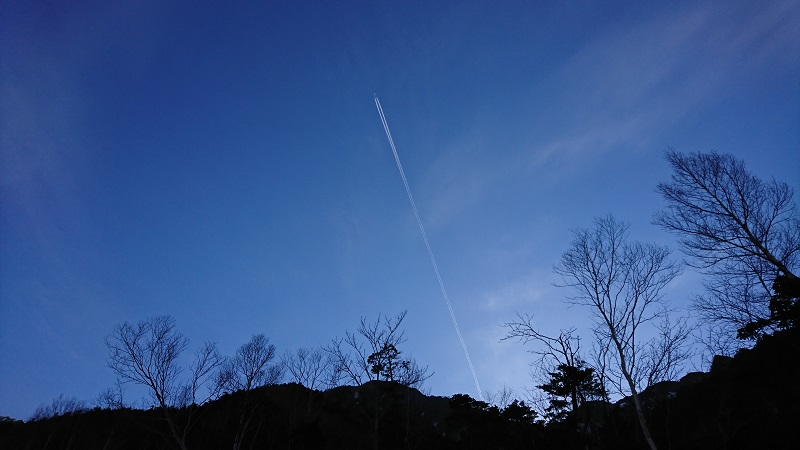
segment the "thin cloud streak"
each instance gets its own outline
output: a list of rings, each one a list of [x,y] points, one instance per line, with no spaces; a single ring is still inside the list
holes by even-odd
[[[482,143],[505,141],[494,124],[473,120],[468,133],[445,145],[446,151],[427,168],[420,194],[426,197],[420,206],[430,229],[443,228],[457,217],[491,200],[491,192],[496,191],[510,178],[525,173],[535,176],[558,177],[560,172],[573,170],[574,162],[612,152],[662,152],[670,142],[674,129],[690,116],[713,106],[721,91],[734,90],[743,79],[768,76],[770,67],[787,58],[796,58],[800,33],[791,23],[798,12],[786,2],[751,11],[743,7],[734,8],[728,16],[722,16],[715,5],[701,5],[626,28],[612,28],[580,49],[533,89],[516,100],[527,104],[520,109],[530,116],[530,126],[520,129],[504,151]],[[534,113],[544,119],[532,119]]]
[[[758,72],[765,77],[773,63],[781,63],[787,53],[797,55],[800,32],[786,16],[797,16],[797,9],[788,7],[786,2],[762,11],[759,7],[755,19],[749,20],[751,11],[738,10],[730,22],[722,23],[717,8],[702,6],[690,11],[640,24],[629,30],[615,30],[579,51],[562,69],[556,72],[538,91],[563,92],[552,102],[557,112],[554,117],[570,117],[570,123],[555,127],[569,130],[567,135],[557,136],[530,147],[532,151],[528,167],[535,169],[549,163],[555,158],[576,159],[589,152],[619,151],[618,147],[635,148],[647,144],[650,151],[663,151],[663,142],[652,143],[652,138],[669,130],[694,111],[708,106],[708,101],[722,90],[734,89],[740,80]]]

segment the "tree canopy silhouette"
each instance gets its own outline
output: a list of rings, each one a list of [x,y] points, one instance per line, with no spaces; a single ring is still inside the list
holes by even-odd
[[[610,216],[595,219],[594,228],[575,230],[573,242],[554,269],[561,278],[561,286],[572,288],[574,294],[568,299],[571,303],[589,307],[595,319],[595,332],[600,344],[609,347],[613,370],[617,376],[607,377],[622,394],[631,396],[644,437],[651,449],[655,450],[656,446],[647,425],[639,396],[640,391],[658,380],[658,376],[669,373],[669,366],[679,365],[686,357],[682,349],[688,333],[684,324],[679,323],[677,327],[670,327],[667,310],[661,303],[663,290],[680,272],[680,266],[671,260],[669,249],[659,245],[628,241],[628,225]],[[648,342],[641,336],[654,320],[661,334]]]
[[[546,410],[550,420],[561,421],[567,419],[570,415],[574,416],[580,406],[590,400],[604,398],[604,388],[596,376],[593,368],[589,367],[582,361],[577,361],[575,365],[559,364],[554,371],[549,373],[550,378],[547,383],[537,387],[550,395],[550,404]]]
[[[795,301],[782,296],[783,303],[770,306],[773,296],[771,288],[779,276],[787,283],[797,283],[797,268],[800,251],[800,220],[793,199],[793,191],[786,183],[773,180],[765,181],[748,172],[743,162],[730,155],[715,152],[683,154],[671,149],[665,154],[673,170],[671,181],[658,184],[658,190],[667,202],[667,208],[655,215],[654,223],[679,235],[682,249],[689,258],[689,264],[702,270],[708,275],[706,282],[707,293],[697,298],[696,304],[707,320],[736,328],[740,337],[756,337],[771,329],[790,325],[780,317]]]
[[[126,322],[114,326],[112,334],[105,339],[109,351],[108,364],[123,382],[131,382],[145,386],[162,412],[169,427],[170,435],[181,450],[187,450],[187,437],[192,425],[191,416],[180,424],[173,409],[177,407],[188,407],[191,411],[197,403],[201,404],[214,396],[216,391],[212,389],[204,399],[198,400],[197,394],[201,388],[210,378],[222,361],[214,343],[206,343],[196,352],[194,361],[191,366],[188,379],[182,380],[180,376],[182,369],[178,363],[179,358],[188,346],[189,340],[175,329],[175,319],[170,316],[157,316],[132,324]]]
[[[432,375],[428,373],[428,367],[421,367],[412,359],[401,359],[399,347],[406,340],[401,325],[408,311],[403,311],[394,317],[379,315],[374,322],[369,322],[363,316],[356,333],[347,331],[344,338],[334,338],[325,350],[330,354],[338,368],[347,380],[353,384],[360,385],[367,381],[376,380],[395,381],[406,386],[419,387]]]

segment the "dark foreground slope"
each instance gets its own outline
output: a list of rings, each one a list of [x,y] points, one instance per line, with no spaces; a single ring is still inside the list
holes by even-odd
[[[323,392],[310,390],[298,384],[269,386],[252,391],[247,399],[243,393],[228,395],[195,410],[192,415],[193,424],[186,440],[189,449],[233,448],[238,431],[244,430],[241,448],[303,449],[408,449],[433,448],[446,449],[497,448],[518,449],[527,448],[548,433],[542,425],[535,424],[530,410],[520,405],[499,410],[465,396],[443,397],[425,396],[418,391],[391,382],[372,382],[360,387],[345,386]],[[73,448],[158,449],[176,447],[160,410],[102,410],[99,409],[32,422],[7,421],[0,423],[0,449],[69,449]],[[179,423],[185,424],[189,417],[189,410],[172,411]]]
[[[800,449],[800,352],[800,329],[790,329],[766,337],[753,349],[739,351],[734,358],[720,361],[702,381],[688,386],[668,401],[659,402],[653,410],[652,419],[657,437],[662,443],[662,448],[700,449]]]
[[[765,337],[752,349],[739,351],[734,358],[716,357],[710,373],[692,372],[678,382],[662,382],[643,392],[642,396],[651,433],[660,449],[728,449],[800,449],[800,330],[790,329]],[[611,408],[593,437],[596,447],[621,450],[646,448],[637,427],[631,402],[624,399]]]
[[[585,449],[645,449],[629,403],[624,400],[614,405],[595,405],[589,425],[571,421],[546,426],[537,422],[530,409],[517,402],[502,410],[461,394],[450,398],[427,396],[392,382],[374,382],[358,387],[341,387],[323,392],[310,390],[296,384],[269,386],[251,392],[228,395],[195,409],[190,416],[188,409],[172,411],[180,425],[193,420],[186,442],[189,449],[234,448],[237,434],[241,435],[241,448],[296,449]],[[652,433],[661,449],[800,449],[800,363],[800,331],[790,330],[765,338],[754,349],[740,352],[735,358],[719,359],[710,373],[693,373],[678,382],[664,382],[643,393]],[[0,449],[153,449],[176,448],[159,410],[95,410],[31,422],[0,421]]]

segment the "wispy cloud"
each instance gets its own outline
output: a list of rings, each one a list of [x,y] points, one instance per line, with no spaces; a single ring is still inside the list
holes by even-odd
[[[527,127],[524,118],[499,109],[495,118],[491,112],[477,113],[467,131],[449,142],[420,182],[411,183],[426,225],[434,230],[460,217],[466,212],[492,198],[492,192],[502,192],[508,180],[523,174],[554,177],[574,166],[576,162],[614,152],[661,152],[684,120],[707,111],[730,96],[746,94],[749,84],[768,76],[774,67],[797,59],[800,52],[800,30],[793,26],[800,18],[800,9],[788,1],[751,6],[745,3],[728,5],[710,3],[665,9],[666,13],[645,21],[623,22],[605,28],[539,82],[534,84],[505,107],[530,118]]]
[[[422,200],[419,206],[426,227],[434,230],[450,222],[477,202],[481,201],[488,190],[496,180],[498,173],[491,160],[487,160],[487,147],[484,134],[475,133],[469,137],[465,137],[453,142],[447,147],[426,172],[425,177],[418,186],[419,194],[414,196]]]
[[[578,52],[536,90],[561,93],[552,98],[553,119],[563,118],[560,123],[549,124],[562,131],[548,140],[536,142],[528,164],[536,168],[556,157],[572,159],[590,152],[604,152],[624,144],[626,148],[641,147],[698,109],[709,107],[722,96],[733,95],[742,82],[758,72],[765,73],[786,59],[797,59],[800,39],[800,30],[796,26],[800,11],[792,2],[772,2],[753,6],[711,3],[680,11],[629,27],[624,24],[601,35]]]
[[[539,303],[548,296],[552,287],[549,276],[545,276],[545,274],[532,274],[497,287],[493,290],[483,294],[482,306],[485,310],[495,312],[495,311],[506,312],[521,308],[530,308],[535,305],[540,306]]]

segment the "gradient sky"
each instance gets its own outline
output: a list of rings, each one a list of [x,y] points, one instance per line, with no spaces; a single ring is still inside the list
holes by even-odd
[[[611,213],[630,224],[633,238],[673,245],[676,239],[649,223],[663,203],[654,188],[670,176],[664,150],[730,152],[761,177],[783,180],[800,190],[800,2],[788,1],[582,2],[372,2],[265,1],[222,6],[221,2],[66,2],[6,1],[0,8],[0,413],[26,420],[37,406],[62,394],[90,402],[114,381],[103,339],[116,323],[170,313],[194,347],[213,339],[227,355],[257,332],[266,334],[280,351],[322,345],[356,327],[360,317],[407,310],[405,351],[436,373],[426,385],[434,395],[477,394],[372,100],[379,97],[483,390],[531,387],[526,348],[500,339],[516,311],[534,314],[545,333],[575,325],[587,332],[588,311],[562,304],[569,292],[553,286],[552,266],[571,243],[570,229],[590,226],[593,217]],[[700,277],[687,271],[667,294],[674,305],[685,306]]]

